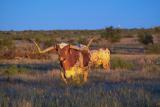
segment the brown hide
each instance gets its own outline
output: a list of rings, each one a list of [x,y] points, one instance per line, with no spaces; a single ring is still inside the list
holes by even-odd
[[[82,50],[83,59],[83,63],[84,65],[83,64],[84,67],[88,66],[90,59],[90,55],[88,51],[84,50],[83,52]]]
[[[89,53],[88,51],[80,51],[70,48],[70,45],[68,45],[66,46],[61,49],[59,48],[61,47],[57,46],[57,50],[59,57],[60,62],[62,67],[63,67],[64,71],[68,70],[69,69],[75,65],[79,59],[80,52],[82,54],[83,58],[83,65],[84,67],[88,66],[90,58]]]

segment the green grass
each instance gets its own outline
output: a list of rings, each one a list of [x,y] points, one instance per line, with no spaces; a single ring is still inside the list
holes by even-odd
[[[133,69],[134,65],[132,62],[128,61],[118,57],[112,57],[111,60],[111,68],[114,69],[125,69],[130,70],[128,69]]]
[[[27,69],[23,67],[19,67],[16,65],[10,65],[9,67],[5,68],[3,68],[3,73],[2,74],[6,76],[7,76],[7,80],[10,81],[11,77],[17,74],[27,73],[25,72],[29,71]]]
[[[5,74],[10,75],[16,75],[18,73],[24,73],[28,70],[26,68],[22,67],[17,67],[17,65],[11,65],[5,70]]]

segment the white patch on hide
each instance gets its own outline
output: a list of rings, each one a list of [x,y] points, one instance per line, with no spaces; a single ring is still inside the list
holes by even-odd
[[[65,43],[61,43],[59,44],[58,44],[60,48],[61,49],[69,44]]]

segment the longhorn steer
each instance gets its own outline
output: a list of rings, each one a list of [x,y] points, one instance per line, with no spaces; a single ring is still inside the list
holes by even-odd
[[[60,63],[62,68],[63,68],[63,72],[61,72],[61,75],[65,83],[67,83],[67,79],[74,77],[75,75],[82,74],[84,75],[84,81],[87,81],[88,71],[87,71],[88,69],[87,68],[89,64],[90,58],[90,54],[88,50],[87,46],[83,46],[82,48],[77,46],[69,45],[71,44],[62,43],[55,45],[57,46],[52,46],[44,50],[41,50],[37,43],[34,41],[33,41],[37,48],[39,52],[40,53],[44,53],[54,50],[56,50],[57,54],[58,54]]]
[[[90,59],[88,50],[83,49],[83,50],[80,48],[78,48],[74,46],[66,44],[63,47],[62,44],[58,44],[60,45],[57,45],[57,52],[59,56],[60,63],[63,69],[64,73],[61,73],[62,77],[63,78],[65,82],[67,82],[66,79],[71,78],[77,75],[82,74],[84,75],[84,81],[87,81],[87,77],[88,73],[86,68],[88,67]]]

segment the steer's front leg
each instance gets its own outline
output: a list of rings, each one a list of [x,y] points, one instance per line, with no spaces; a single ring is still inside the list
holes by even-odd
[[[64,72],[61,72],[61,76],[64,82],[67,84],[67,80],[66,80]]]
[[[88,71],[84,71],[84,82],[87,82],[88,78]]]

